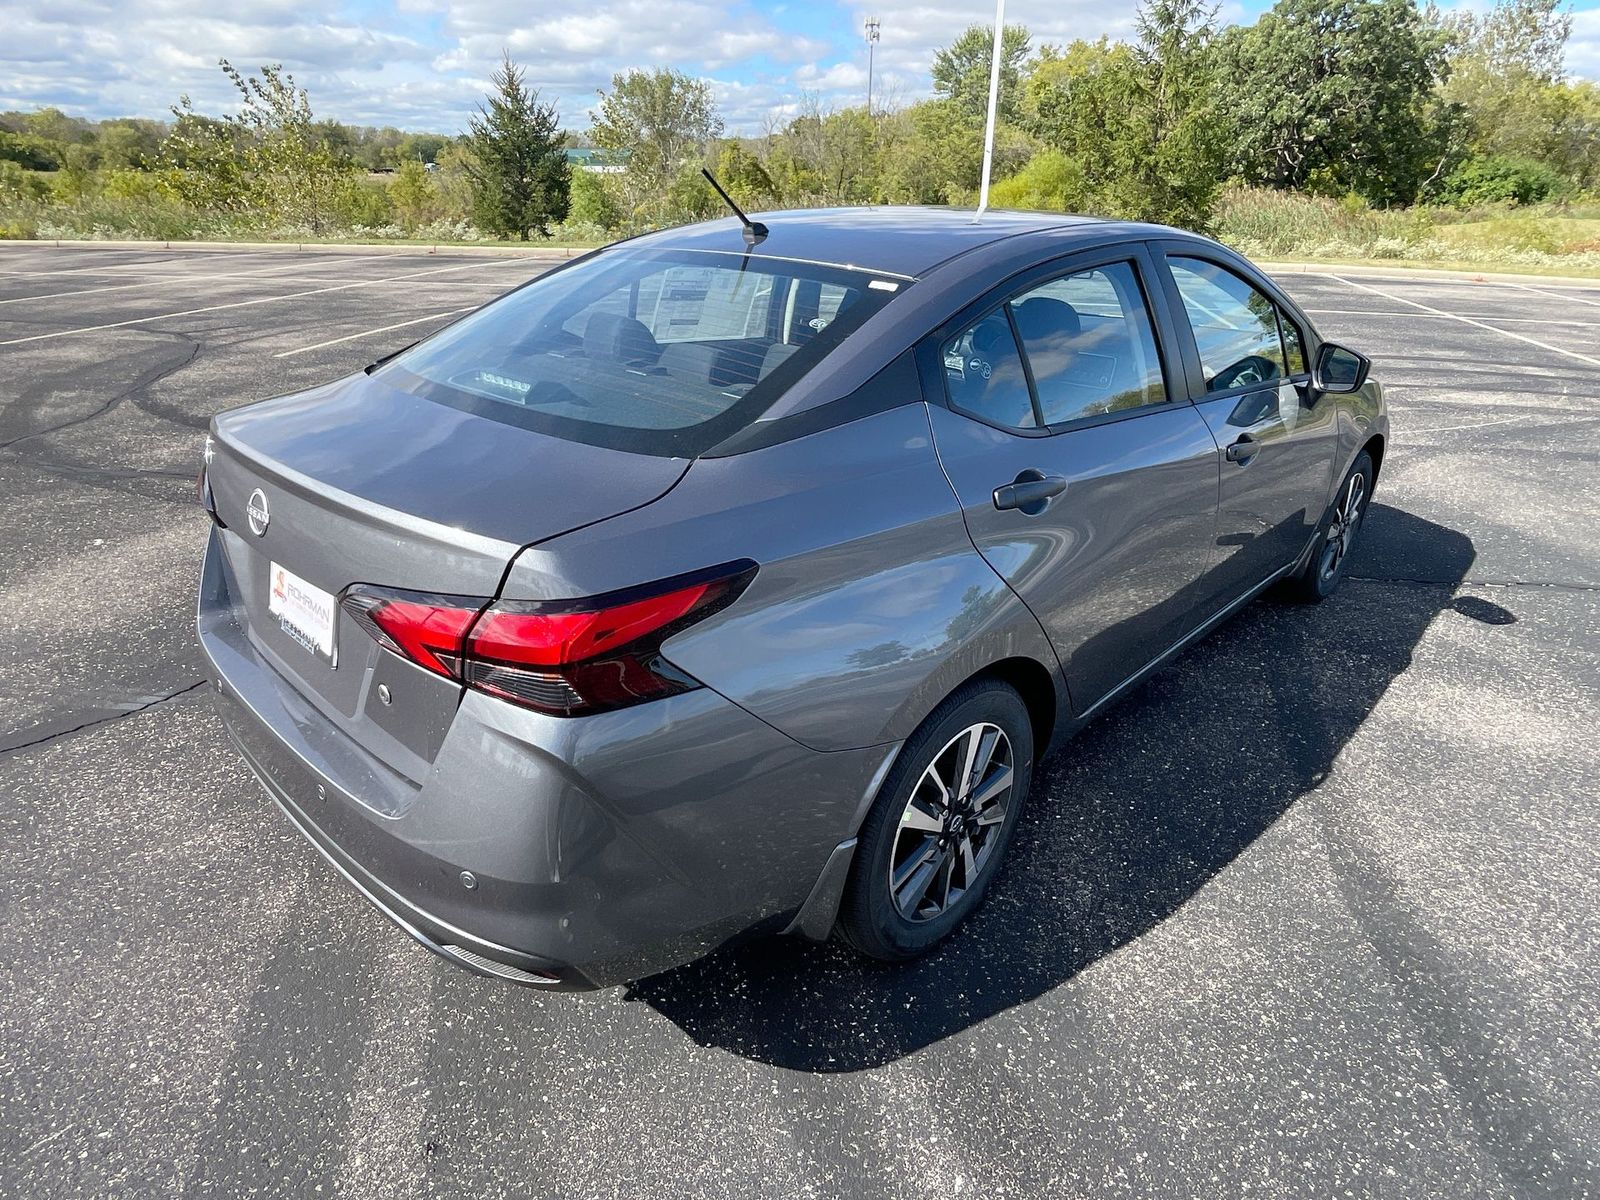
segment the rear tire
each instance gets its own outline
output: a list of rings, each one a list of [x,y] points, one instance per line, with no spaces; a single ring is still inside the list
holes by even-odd
[[[1364,450],[1358,456],[1341,484],[1320,525],[1310,558],[1303,569],[1286,581],[1283,590],[1286,600],[1302,603],[1319,603],[1332,595],[1341,582],[1358,534],[1364,521],[1373,488],[1374,472],[1372,459]]]
[[[862,826],[837,929],[859,953],[896,962],[919,956],[947,936],[979,905],[1007,850],[1031,784],[1034,750],[1032,725],[1026,705],[1015,690],[999,680],[981,680],[959,689],[933,712],[906,743]]]

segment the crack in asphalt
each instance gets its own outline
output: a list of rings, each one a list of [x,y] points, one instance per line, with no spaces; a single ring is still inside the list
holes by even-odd
[[[22,434],[0,442],[0,449],[10,449],[22,443],[92,422],[112,412],[123,402],[155,386],[195,362],[201,350],[200,342],[183,334],[166,331],[151,331],[187,343],[189,352],[180,361],[158,369],[138,379],[93,411],[26,434]]]
[[[53,722],[49,721],[0,736],[0,756],[39,746],[151,709],[204,686],[207,680],[200,679],[163,693],[142,696],[131,702],[106,704],[63,715]],[[77,722],[64,728],[50,728],[67,721]]]

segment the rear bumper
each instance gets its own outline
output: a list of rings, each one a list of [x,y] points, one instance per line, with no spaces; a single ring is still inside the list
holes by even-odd
[[[219,708],[228,735],[264,788],[293,825],[366,900],[416,942],[454,964],[480,975],[559,990],[581,990],[597,986],[572,968],[484,940],[434,917],[379,880],[339,847],[292,798],[295,793],[315,795],[318,786],[313,773],[287,753],[282,741],[275,740],[240,700],[230,703],[225,684],[218,682]]]
[[[851,836],[865,799],[893,748],[821,753],[802,746],[707,688],[615,712],[577,720],[548,717],[467,691],[432,761],[407,775],[380,759],[307,696],[290,684],[256,648],[232,589],[236,588],[215,532],[207,551],[198,624],[224,722],[246,760],[291,821],[366,898],[419,943],[477,974],[555,989],[605,986],[678,965],[751,928],[783,928],[813,893],[835,848]]]

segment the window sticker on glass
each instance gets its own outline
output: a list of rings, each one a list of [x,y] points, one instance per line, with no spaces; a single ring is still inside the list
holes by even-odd
[[[731,339],[758,336],[764,327],[770,305],[772,277],[756,273],[745,274],[714,267],[683,266],[665,271],[653,311],[647,316],[641,312],[655,339],[662,344],[678,341]]]

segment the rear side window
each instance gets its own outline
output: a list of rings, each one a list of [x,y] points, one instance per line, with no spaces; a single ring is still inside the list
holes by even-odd
[[[1192,329],[1209,391],[1213,393],[1284,377],[1292,373],[1281,336],[1277,309],[1272,301],[1239,276],[1217,264],[1194,258],[1174,257],[1168,260]]]
[[[1167,393],[1150,317],[1133,263],[1121,261],[1057,278],[1017,295],[942,346],[951,406],[992,423],[1020,430],[1048,427],[1166,401]]]
[[[1049,426],[1164,401],[1166,394],[1151,322],[1132,265],[1124,261],[1057,279],[1009,302],[1038,397],[1042,421]]]
[[[1000,308],[945,343],[942,349],[951,404],[956,408],[994,424],[1015,428],[1038,428],[1038,423],[1029,385],[1006,308]]]
[[[494,302],[399,356],[379,370],[388,383],[485,417],[580,441],[647,454],[694,456],[752,421],[855,328],[910,284],[905,280],[880,280],[868,272],[749,256],[667,251],[616,251],[553,273]]]

